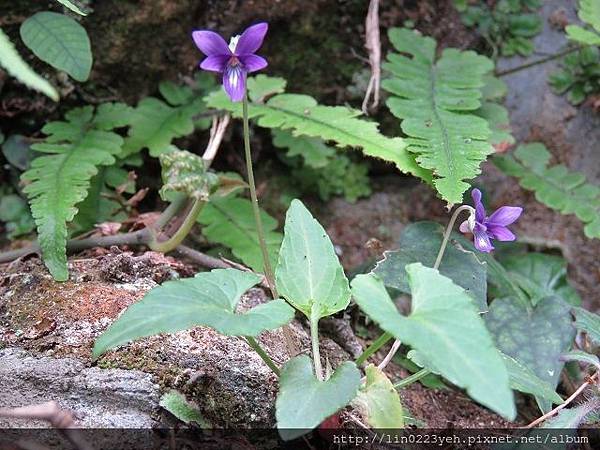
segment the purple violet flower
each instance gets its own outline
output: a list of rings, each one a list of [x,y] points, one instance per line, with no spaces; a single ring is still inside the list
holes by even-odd
[[[261,47],[269,25],[264,22],[249,27],[239,36],[232,37],[229,46],[219,34],[212,31],[204,30],[197,30],[192,33],[193,40],[197,46],[207,57],[200,63],[200,69],[223,73],[223,87],[233,102],[242,101],[245,94],[247,74],[267,67],[267,61],[254,53]]]
[[[479,251],[489,253],[494,249],[490,239],[495,239],[499,241],[513,241],[517,238],[507,227],[519,218],[523,210],[521,207],[503,206],[496,210],[492,215],[488,217],[481,199],[482,195],[480,189],[473,189],[471,194],[474,202],[475,210],[475,214],[470,217],[461,224],[459,230],[464,233],[469,232],[473,234],[474,238],[474,245]]]

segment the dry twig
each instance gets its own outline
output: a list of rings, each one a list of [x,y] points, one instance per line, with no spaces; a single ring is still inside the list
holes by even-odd
[[[371,109],[377,108],[379,101],[381,73],[381,46],[379,26],[379,0],[371,0],[369,5],[368,12],[365,23],[366,35],[365,37],[366,41],[365,46],[369,53],[369,61],[371,68],[371,75],[362,105],[362,110],[364,114],[368,114],[368,103],[371,96],[373,96],[373,101],[371,105]]]

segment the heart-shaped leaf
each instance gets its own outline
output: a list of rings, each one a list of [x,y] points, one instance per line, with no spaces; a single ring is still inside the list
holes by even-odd
[[[576,320],[575,325],[578,331],[586,332],[591,341],[595,343],[596,345],[600,345],[600,316],[584,309],[579,307],[577,307],[572,309]]]
[[[405,293],[410,293],[407,274],[405,268],[408,264],[419,262],[428,267],[433,267],[436,258],[441,245],[444,230],[440,225],[433,222],[419,222],[408,226],[403,230],[398,243],[398,250],[384,253],[384,259],[378,263],[373,272],[379,276],[387,287],[395,288]],[[476,257],[473,252],[467,251],[455,242],[451,242],[446,249],[439,270],[441,274],[451,279],[475,299],[481,311],[487,311],[487,296],[486,267]]]
[[[503,361],[471,297],[460,287],[434,269],[428,268],[419,263],[407,265],[408,280],[412,295],[412,312],[408,317],[402,316],[389,296],[382,281],[372,274],[357,276],[352,283],[352,293],[360,308],[386,331],[418,351],[430,363],[432,368],[457,386],[465,388],[472,398],[511,420],[515,417],[516,413],[512,391],[509,386],[509,377]]]
[[[360,383],[360,373],[354,362],[345,362],[341,364],[327,381],[320,381],[315,378],[311,360],[308,356],[302,355],[289,360],[282,368],[279,381],[280,387],[276,402],[276,416],[279,433],[284,440],[291,440],[303,435],[317,426],[327,418],[350,403],[356,396]]]
[[[257,306],[244,313],[235,313],[236,307],[243,293],[260,281],[260,277],[254,274],[234,269],[216,269],[209,272],[199,273],[193,278],[170,281],[148,292],[142,300],[130,306],[96,341],[92,356],[97,357],[110,348],[144,337],[164,333],[176,332],[196,326],[208,326],[223,334],[231,336],[255,336],[263,331],[278,328],[293,319],[294,310],[282,300],[274,300]]]
[[[88,79],[92,65],[92,57],[90,41],[84,28],[75,20],[65,15],[52,12],[39,12],[30,17],[22,23],[20,30],[21,37],[26,46],[39,58],[57,69],[65,71],[74,79],[82,82]]]
[[[565,301],[575,306],[581,304],[581,300],[575,289],[569,285],[567,278],[567,266],[565,260],[557,256],[538,253],[528,253],[524,254],[514,255],[500,259],[500,261],[513,279],[528,296],[534,306],[543,298],[555,295],[562,298]]]
[[[278,291],[286,300],[312,320],[327,316],[346,308],[350,300],[350,291],[347,279],[336,255],[333,245],[324,229],[299,200],[293,200],[287,213],[284,231],[284,237],[280,252],[276,273],[276,282]]]
[[[558,404],[562,403],[562,398],[557,394],[552,385],[546,381],[541,379],[529,368],[514,358],[501,352],[503,358],[509,374],[511,388],[521,392],[531,394],[537,397],[545,399],[553,403]]]
[[[357,407],[362,414],[365,420],[372,428],[379,429],[396,429],[404,427],[404,411],[398,393],[391,382],[383,372],[378,367],[371,364],[366,369],[366,382],[365,386],[361,388],[357,396],[353,401],[353,405]]]
[[[493,301],[490,306],[490,310],[486,317],[486,322],[490,331],[494,337],[499,349],[532,370],[539,378],[545,381],[555,388],[558,382],[563,363],[560,359],[560,355],[570,349],[575,333],[570,314],[570,306],[559,297],[548,297],[539,301],[535,308],[527,308],[518,300],[512,297],[505,297]],[[541,409],[545,411],[549,410],[551,403],[537,398]]]

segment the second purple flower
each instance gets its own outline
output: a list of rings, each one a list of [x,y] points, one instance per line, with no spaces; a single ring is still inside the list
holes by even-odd
[[[192,34],[195,44],[207,56],[200,64],[200,69],[223,73],[223,87],[233,102],[241,101],[245,96],[247,74],[265,68],[268,63],[264,58],[255,54],[262,44],[268,28],[268,24],[263,22],[249,27],[239,36],[232,37],[229,44],[217,33],[207,30],[196,30]]]

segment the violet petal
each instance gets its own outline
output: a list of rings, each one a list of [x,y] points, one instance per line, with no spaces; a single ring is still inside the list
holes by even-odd
[[[226,55],[213,55],[205,58],[200,64],[200,68],[204,70],[218,72],[224,72],[225,69],[230,56]]]
[[[516,237],[509,229],[501,225],[489,224],[488,227],[488,233],[491,234],[494,239],[501,241],[515,241]]]
[[[223,84],[224,88],[231,100],[235,102],[240,101],[244,98],[246,85],[246,72],[239,64],[234,66],[227,66],[223,75]]]
[[[257,51],[262,44],[268,29],[268,25],[265,21],[249,27],[243,32],[238,41],[235,50],[235,54],[239,56],[251,54]]]
[[[196,30],[191,34],[196,45],[206,56],[227,55],[231,55],[231,52],[225,40],[218,34],[212,31],[206,30]]]
[[[478,251],[487,253],[491,252],[494,248],[487,233],[484,231],[474,230],[474,245]]]
[[[476,221],[480,223],[484,222],[486,214],[484,206],[481,200],[482,196],[481,191],[476,188],[472,190],[471,194],[476,212]]]
[[[254,72],[260,70],[264,68],[268,65],[267,61],[261,56],[250,54],[246,54],[248,55],[243,55],[239,57],[240,62],[244,65],[244,67],[248,73]]]
[[[488,219],[488,223],[495,225],[504,226],[510,225],[517,220],[520,216],[523,210],[524,209],[520,207],[504,206],[494,212]]]
[[[470,230],[469,222],[467,219],[460,224],[459,229],[462,233],[465,233],[472,232],[471,228]]]

